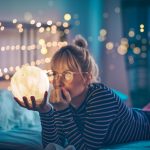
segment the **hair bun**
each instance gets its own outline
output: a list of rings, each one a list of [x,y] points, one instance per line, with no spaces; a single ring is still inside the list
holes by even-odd
[[[73,41],[74,45],[78,46],[82,48],[87,48],[88,46],[88,44],[85,38],[80,35],[76,35],[74,40]]]

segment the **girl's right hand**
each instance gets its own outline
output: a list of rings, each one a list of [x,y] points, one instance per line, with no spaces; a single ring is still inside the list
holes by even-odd
[[[31,104],[30,104],[28,99],[26,99],[28,98],[24,96],[23,98],[23,102],[17,98],[15,96],[14,98],[17,103],[22,107],[29,109],[27,110],[39,111],[41,113],[49,112],[52,107],[47,101],[48,92],[47,91],[44,93],[44,97],[41,104],[39,105],[36,104],[36,101],[34,96],[32,96],[30,97],[31,101]]]
[[[54,89],[51,91],[51,93],[49,101],[51,105],[52,103],[53,108],[57,111],[67,109],[65,108],[69,107],[70,101],[71,103],[71,98],[70,94],[66,89],[62,87],[63,88],[58,88],[58,87]]]

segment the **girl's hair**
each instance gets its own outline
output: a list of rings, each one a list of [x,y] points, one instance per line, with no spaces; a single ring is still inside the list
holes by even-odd
[[[61,48],[55,53],[51,61],[51,69],[53,70],[61,65],[64,66],[61,64],[66,64],[71,71],[77,71],[81,73],[82,75],[82,72],[87,72],[92,75],[91,82],[98,82],[100,81],[99,76],[99,70],[97,64],[96,64],[94,59],[89,52],[87,47],[88,47],[87,41],[80,35],[77,35],[73,41],[73,44],[68,45]]]

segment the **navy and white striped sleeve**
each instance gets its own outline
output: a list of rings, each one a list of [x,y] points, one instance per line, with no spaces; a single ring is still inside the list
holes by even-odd
[[[93,92],[88,101],[86,108],[86,115],[83,124],[85,129],[81,130],[80,130],[79,126],[74,120],[73,115],[70,108],[67,108],[66,110],[59,112],[59,117],[62,121],[64,132],[68,140],[69,144],[73,145],[79,150],[85,150],[92,149],[92,150],[100,148],[103,145],[104,139],[107,133],[109,125],[117,113],[118,108],[118,104],[116,100],[115,94],[110,90],[106,89],[101,89],[103,90],[98,89]]]
[[[44,149],[49,143],[55,143],[63,146],[64,144],[64,139],[60,137],[62,137],[62,136],[59,132],[56,126],[56,123],[54,117],[54,112],[52,108],[48,113],[40,113],[41,124],[42,128],[42,141]]]

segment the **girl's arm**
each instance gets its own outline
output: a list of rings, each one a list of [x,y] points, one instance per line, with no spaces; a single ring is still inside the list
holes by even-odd
[[[92,149],[97,149],[101,147],[102,147],[105,137],[108,132],[108,129],[111,122],[114,118],[117,113],[118,107],[118,106],[115,95],[110,91],[106,89],[102,89],[102,90],[95,91],[89,99],[86,108],[85,117],[81,121],[83,125],[84,129],[82,130],[78,127],[80,126],[76,121],[75,123],[74,117],[70,108],[64,109],[66,110],[58,111],[57,114],[59,119],[62,123],[62,128],[63,126],[64,133],[70,145],[74,145],[77,149],[85,149],[83,150]]]
[[[52,108],[49,112],[45,113],[40,113],[41,124],[42,128],[42,141],[44,149],[49,143],[54,143],[58,144],[62,146],[64,146],[65,138],[64,140],[63,134],[59,128],[57,126],[57,122],[54,118],[54,111]]]

